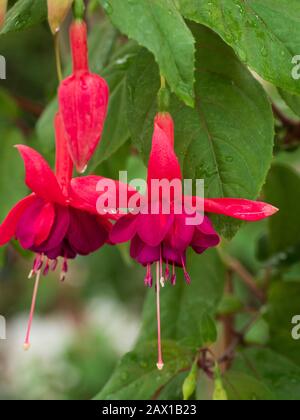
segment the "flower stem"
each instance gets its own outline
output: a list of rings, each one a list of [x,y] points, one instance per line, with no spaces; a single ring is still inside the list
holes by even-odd
[[[164,365],[162,354],[161,332],[161,328],[160,309],[160,264],[161,263],[157,262],[156,284],[156,294],[157,314],[157,320],[158,340],[158,358],[157,367],[160,371],[161,370],[163,369]]]
[[[33,319],[35,310],[37,295],[40,281],[41,271],[40,269],[37,273],[35,282],[33,294],[31,307],[28,325],[26,336],[24,344],[24,350],[29,350],[30,346],[30,336]]]
[[[169,108],[170,102],[170,94],[166,84],[166,81],[165,77],[161,75],[161,86],[158,92],[158,108],[159,112],[167,112]]]
[[[54,36],[54,45],[55,55],[57,74],[59,82],[61,82],[63,78],[62,71],[61,59],[60,55],[59,36],[59,32],[57,32]]]
[[[75,19],[78,20],[83,20],[84,18],[85,11],[85,7],[84,0],[74,0],[73,13]]]

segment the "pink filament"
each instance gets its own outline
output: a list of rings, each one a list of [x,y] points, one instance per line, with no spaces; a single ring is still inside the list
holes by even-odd
[[[161,328],[160,309],[160,263],[157,263],[156,288],[156,294],[157,314],[157,320],[158,340],[158,358],[157,367],[160,371],[161,370],[163,369],[164,365],[162,354],[161,332]]]
[[[184,272],[185,279],[188,285],[189,284],[191,283],[191,279],[189,274],[188,273],[184,262],[184,258],[182,256],[182,259],[181,259]]]
[[[39,270],[36,275],[36,277],[33,294],[31,307],[28,325],[27,332],[24,344],[24,349],[27,350],[30,348],[30,336],[33,319],[35,310],[37,295],[39,286],[41,271]]]

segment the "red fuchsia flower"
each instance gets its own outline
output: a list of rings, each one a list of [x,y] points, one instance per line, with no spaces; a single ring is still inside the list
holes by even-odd
[[[26,173],[26,184],[33,193],[16,204],[0,227],[0,247],[9,242],[12,238],[16,238],[24,249],[33,251],[36,256],[30,276],[36,275],[36,281],[28,329],[24,348],[29,349],[29,339],[38,286],[41,274],[46,275],[57,268],[59,256],[63,259],[61,275],[61,280],[64,280],[68,270],[68,260],[73,259],[78,255],[87,255],[97,250],[108,242],[111,223],[108,219],[117,219],[119,214],[98,215],[96,205],[99,194],[96,190],[98,182],[106,179],[98,176],[89,176],[72,179],[73,164],[69,156],[66,143],[64,127],[60,116],[58,113],[55,120],[56,140],[56,170],[54,174],[48,164],[39,153],[29,147],[22,145],[16,146],[24,161]],[[116,182],[116,190],[126,186]]]
[[[186,211],[186,207],[182,206],[179,213],[175,202],[180,198],[184,204],[183,196],[179,197],[173,193],[168,197],[170,210],[167,215],[161,211],[166,198],[161,195],[153,195],[153,186],[157,181],[166,180],[170,181],[179,180],[182,185],[182,175],[180,165],[174,150],[174,126],[172,118],[168,113],[159,113],[155,119],[151,153],[148,168],[148,190],[147,195],[143,202],[147,204],[147,208],[159,208],[158,214],[143,213],[143,204],[141,211],[124,216],[116,222],[110,234],[110,238],[113,243],[119,243],[131,241],[131,257],[141,264],[146,267],[145,285],[151,287],[153,282],[151,266],[156,263],[157,316],[158,320],[158,345],[159,349],[158,368],[162,370],[163,364],[160,335],[160,308],[159,295],[160,285],[164,286],[164,281],[170,279],[174,286],[176,282],[176,275],[175,266],[182,267],[186,281],[189,285],[191,280],[186,267],[186,250],[190,247],[199,255],[209,248],[217,246],[221,240],[206,213],[199,224],[191,225],[187,223],[188,218],[195,216],[197,212],[210,212],[248,221],[257,221],[272,215],[279,210],[266,203],[233,198],[204,199],[197,197],[190,197],[194,207],[194,214]],[[152,206],[154,200],[158,201],[158,205]],[[172,265],[172,271],[168,268]],[[165,272],[163,267],[166,263]]]
[[[99,76],[90,72],[88,64],[87,29],[85,22],[77,19],[72,24],[70,30],[70,39],[72,51],[73,63],[73,74],[62,82],[59,89],[59,99],[60,111],[62,116],[68,139],[69,151],[77,170],[81,173],[85,171],[87,165],[101,139],[102,133],[107,112],[109,96],[109,89],[106,81]]]

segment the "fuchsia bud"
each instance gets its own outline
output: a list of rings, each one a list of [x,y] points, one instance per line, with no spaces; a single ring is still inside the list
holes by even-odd
[[[59,98],[60,110],[63,120],[68,140],[69,151],[73,161],[78,171],[82,173],[85,169],[95,150],[101,139],[103,129],[107,111],[109,96],[109,89],[106,81],[99,76],[95,74],[90,73],[88,65],[87,28],[84,21],[79,20],[75,20],[71,26],[70,33],[70,39],[72,51],[73,65],[73,74],[62,82],[59,89]]]

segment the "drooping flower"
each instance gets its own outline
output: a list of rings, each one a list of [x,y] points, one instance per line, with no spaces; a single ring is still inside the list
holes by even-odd
[[[204,199],[200,197],[189,197],[190,201],[184,199],[182,189],[176,192],[172,190],[169,196],[165,197],[160,190],[159,194],[152,188],[159,181],[166,180],[170,182],[178,181],[182,187],[182,175],[180,165],[174,150],[174,123],[169,113],[159,113],[155,119],[152,146],[148,167],[148,189],[146,197],[141,198],[140,210],[122,217],[113,227],[110,236],[112,243],[119,243],[131,241],[131,257],[141,264],[146,267],[145,285],[151,287],[153,282],[151,266],[156,262],[156,285],[157,295],[159,356],[157,365],[160,370],[163,366],[160,338],[159,293],[161,285],[170,278],[174,286],[176,282],[176,266],[182,267],[187,284],[191,281],[186,265],[186,254],[189,247],[199,254],[211,247],[217,246],[221,240],[206,213],[210,212],[248,221],[257,221],[273,215],[278,209],[266,203],[233,198],[226,198]],[[197,221],[197,215],[203,214],[196,225],[186,221],[192,218]],[[186,202],[192,204],[186,207]],[[150,212],[154,208],[155,214]]]
[[[33,193],[17,203],[0,226],[0,246],[6,245],[11,239],[16,238],[24,249],[33,251],[36,256],[30,276],[36,275],[36,282],[28,331],[24,347],[29,348],[29,336],[39,280],[41,274],[47,275],[50,270],[54,271],[58,264],[58,258],[62,257],[61,281],[65,279],[68,269],[68,260],[73,259],[78,255],[87,255],[101,248],[109,239],[109,234],[111,227],[110,219],[118,219],[118,215],[105,214],[101,215],[97,214],[96,204],[99,195],[96,190],[98,182],[106,179],[98,176],[89,176],[72,179],[73,165],[68,153],[64,128],[60,115],[58,113],[55,119],[56,143],[56,170],[54,174],[49,165],[39,153],[27,146],[22,145],[16,146],[24,161],[26,173],[26,184]],[[128,186],[115,182],[116,190]]]
[[[102,133],[107,112],[109,96],[109,89],[105,80],[96,74],[90,73],[88,62],[87,31],[85,21],[76,19],[72,24],[70,30],[70,39],[72,51],[73,65],[73,74],[64,80],[59,87],[59,103],[60,109],[68,139],[69,149],[70,154],[77,169],[80,173],[84,172],[88,163],[101,139]]]

